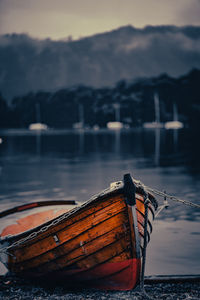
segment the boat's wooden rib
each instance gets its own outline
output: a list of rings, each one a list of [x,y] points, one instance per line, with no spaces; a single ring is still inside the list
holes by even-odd
[[[144,224],[145,216],[143,213],[136,209],[138,223],[139,221],[140,223],[144,228]],[[148,218],[148,223],[147,221],[148,229],[151,233],[152,231],[152,224],[154,219],[152,213],[151,215],[151,211],[149,209]]]
[[[137,211],[143,214],[144,216],[145,210],[144,203],[144,199],[143,197],[136,194],[136,195]],[[154,211],[155,209],[151,203],[149,201],[148,205],[149,211],[152,215],[153,220],[155,217]]]
[[[140,237],[143,239],[144,239],[144,228],[142,226],[138,226],[139,230]],[[150,234],[147,230],[147,241],[149,244],[150,240]],[[143,245],[143,243],[141,240],[141,245]]]
[[[139,280],[141,265],[141,254],[140,247],[143,247],[143,237],[146,233],[149,240],[152,229],[152,220],[154,219],[155,201],[152,195],[149,195],[153,202],[148,204],[149,214],[147,233],[144,232],[145,214],[144,198],[146,194],[140,187],[136,188],[129,174],[124,176],[124,185],[118,182],[114,188],[109,189],[105,192],[93,198],[81,206],[54,218],[46,222],[37,221],[37,217],[44,218],[51,213],[32,214],[30,219],[27,217],[21,219],[18,224],[8,227],[3,231],[2,236],[5,242],[10,244],[19,242],[9,249],[9,253],[7,265],[10,270],[20,276],[45,278],[46,280],[55,279],[71,282],[86,282],[96,287],[111,289],[125,290],[133,288]],[[38,226],[32,228],[29,224],[29,220],[33,220]],[[27,240],[21,243],[20,240],[26,238],[33,234],[33,238]],[[7,234],[13,234],[13,236],[4,236]],[[1,215],[7,215],[4,211]],[[26,205],[21,208],[27,208]]]
[[[143,220],[138,220],[138,225],[139,229],[142,229],[138,231],[142,231],[143,233],[144,229],[144,224]],[[147,226],[147,230],[149,234],[152,233],[152,226],[148,221]]]

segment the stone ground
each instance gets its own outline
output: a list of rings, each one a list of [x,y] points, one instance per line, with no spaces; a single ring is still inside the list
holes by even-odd
[[[19,299],[30,300],[40,299],[61,300],[67,299],[74,300],[105,300],[109,299],[122,300],[124,299],[129,300],[136,300],[149,299],[140,293],[139,288],[131,291],[101,291],[93,289],[87,289],[83,288],[81,289],[67,288],[62,285],[58,286],[52,286],[38,284],[27,281],[17,279],[9,277],[0,277],[0,299],[5,300],[21,300]],[[145,289],[147,293],[151,299],[155,299],[163,300],[161,299],[172,300],[179,300],[183,299],[198,300],[200,299],[200,283],[192,283],[187,282],[183,283],[162,283],[146,284]]]

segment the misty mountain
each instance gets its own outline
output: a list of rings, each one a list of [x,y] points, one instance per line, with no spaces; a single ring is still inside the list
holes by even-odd
[[[150,26],[141,29],[137,29],[131,26],[126,26],[113,31],[100,34],[74,41],[70,39],[57,41],[53,41],[49,39],[43,40],[34,39],[24,34],[18,35],[16,34],[0,36],[0,89],[4,97],[8,99],[21,94],[24,94],[30,91],[47,90],[51,91],[62,88],[81,84],[96,87],[108,86],[113,85],[118,81],[122,79],[131,80],[142,77],[158,76],[163,72],[175,77],[187,72],[193,68],[200,68],[200,27],[187,26],[189,27],[161,26],[154,27]]]

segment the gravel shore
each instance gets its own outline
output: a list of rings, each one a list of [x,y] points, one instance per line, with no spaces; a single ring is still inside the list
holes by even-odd
[[[125,299],[138,300],[146,299],[144,295],[141,294],[139,288],[131,291],[101,291],[94,289],[70,289],[63,286],[50,286],[33,283],[26,281],[7,277],[7,278],[4,277],[0,279],[0,299],[5,300],[18,300],[22,299],[27,300],[41,299],[60,300],[68,299],[73,300],[105,300],[110,299],[121,300]],[[185,299],[196,300],[200,300],[200,283],[192,283],[187,282],[183,283],[154,283],[145,285],[145,289],[148,295],[153,299],[179,300]]]

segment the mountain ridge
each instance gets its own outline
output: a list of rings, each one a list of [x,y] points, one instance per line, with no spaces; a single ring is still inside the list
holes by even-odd
[[[50,39],[41,40],[32,38],[25,34],[12,34],[0,36],[0,89],[5,98],[11,99],[15,96],[32,91],[57,89],[81,84],[95,87],[110,86],[122,79],[131,80],[141,77],[157,76],[164,73],[177,77],[193,68],[200,68],[200,26],[189,26],[179,27],[170,25],[168,26],[147,26],[143,28],[136,28],[129,25],[110,31],[72,41],[71,39],[54,41]]]

